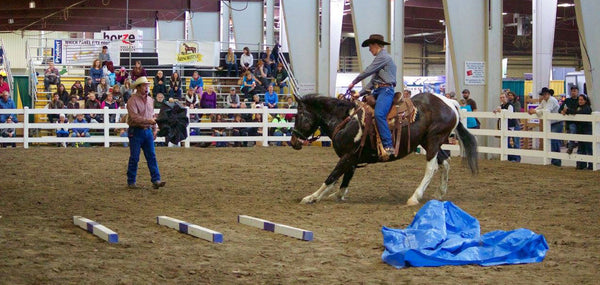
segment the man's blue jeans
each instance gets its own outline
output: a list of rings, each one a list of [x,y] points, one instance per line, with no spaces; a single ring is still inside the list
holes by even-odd
[[[392,143],[391,133],[388,126],[387,117],[393,102],[394,96],[394,91],[393,87],[382,87],[374,90],[373,93],[376,99],[376,103],[374,112],[375,117],[377,126],[382,142],[384,148],[388,148],[393,146]]]
[[[551,132],[556,133],[563,133],[563,122],[557,122],[551,124]],[[551,152],[560,152],[561,143],[560,140],[551,139]],[[556,166],[561,166],[561,160],[559,159],[551,159],[551,163]]]
[[[570,134],[575,134],[577,133],[577,129],[576,124],[575,122],[568,122],[566,123],[567,128],[567,132]],[[572,141],[572,140],[568,142],[568,147],[574,148],[576,143],[576,141]]]
[[[144,153],[151,176],[151,182],[156,182],[161,180],[155,153],[153,132],[151,128],[146,129],[131,127],[128,130],[130,153],[127,174],[127,183],[131,185],[136,183],[136,179],[139,159],[140,155],[140,149],[142,149]]]

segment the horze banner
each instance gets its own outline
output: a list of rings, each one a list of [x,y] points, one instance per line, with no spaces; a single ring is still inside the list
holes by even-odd
[[[111,41],[101,40],[55,40],[54,45],[53,59],[54,63],[64,65],[91,65],[95,59],[97,59],[103,45],[108,45]]]
[[[102,31],[99,33],[94,33],[94,38],[96,39],[107,40],[114,43],[118,46],[118,52],[141,52],[143,47],[143,31],[139,30],[111,30],[107,31]],[[112,51],[108,51],[111,53],[111,57],[113,56]]]
[[[158,60],[160,65],[169,65],[169,64],[201,66],[208,67],[215,67],[219,66],[219,43],[217,42],[178,41],[157,41]]]

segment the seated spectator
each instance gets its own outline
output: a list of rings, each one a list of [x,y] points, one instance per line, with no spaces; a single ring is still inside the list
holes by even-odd
[[[241,72],[244,73],[248,71],[251,71],[253,64],[254,59],[252,54],[250,52],[248,47],[244,47],[243,49],[243,53],[240,57],[240,62]]]
[[[106,98],[106,96],[109,92],[110,85],[109,87],[108,83],[107,85],[106,78],[102,78],[100,82],[97,86],[96,95],[99,100],[102,101]]]
[[[120,93],[121,93],[123,97],[123,100],[126,104],[131,95],[133,93],[133,89],[131,87],[131,79],[127,78],[124,83],[120,88]]]
[[[59,99],[64,103],[68,102],[70,96],[64,85],[64,84],[60,83],[62,84],[58,85],[57,92],[59,95]]]
[[[101,62],[103,67],[104,66],[106,65],[106,62],[111,61],[111,58],[109,53],[108,52],[108,47],[103,45],[101,53],[100,53],[98,58]]]
[[[263,128],[261,127],[253,127],[248,129],[249,133],[249,136],[262,136],[263,132]],[[258,123],[262,123],[262,114],[260,113],[256,113],[253,115],[252,122]]]
[[[106,80],[106,82],[108,85],[110,87],[116,84],[116,76],[114,72],[114,68],[112,68],[112,63],[113,62],[108,62],[107,66],[104,66],[103,69],[103,76]],[[110,66],[111,68],[109,68],[109,64]],[[110,70],[113,69],[112,71]]]
[[[109,90],[112,95],[114,100],[119,104],[120,102],[124,102],[124,99],[120,91],[120,87],[117,85],[116,85],[109,89]]]
[[[197,95],[194,91],[194,89],[189,88],[191,89],[188,89],[185,96],[184,97],[184,102],[185,106],[187,106],[191,108],[196,108],[200,101],[198,98],[198,93]]]
[[[189,118],[189,123],[199,123],[202,116],[202,114],[192,113],[190,111]],[[188,135],[193,136],[200,135],[200,128],[194,127],[192,128],[190,128],[190,134]],[[190,110],[196,109],[196,107],[189,107]],[[195,94],[192,89],[192,94]],[[190,90],[187,91],[190,92]]]
[[[85,82],[84,89],[84,95],[82,99],[87,99],[88,94],[91,92],[96,92],[96,90],[94,87],[93,81],[91,77],[87,77]]]
[[[89,128],[72,128],[72,132],[71,137],[90,137]],[[76,118],[73,122],[75,124],[76,124],[88,123],[84,118],[83,114],[78,114],[77,113]]]
[[[56,91],[53,95],[52,101],[48,104],[49,109],[63,109],[66,107],[65,106],[62,100],[61,101],[59,95]],[[58,114],[48,114],[48,121],[52,123],[56,121],[58,118],[59,117]]]
[[[79,80],[78,80],[72,85],[69,98],[73,95],[77,96],[78,100],[83,100],[84,93],[84,89],[83,86]]]
[[[257,84],[252,74],[248,71],[247,71],[241,80],[241,85],[240,89],[242,93],[244,93],[245,98],[246,100],[250,100],[255,93],[256,95],[256,93],[255,89]]]
[[[12,138],[16,137],[16,135],[15,128],[8,126],[9,127],[2,128],[0,131],[1,136],[4,138]],[[10,116],[6,118],[6,122],[4,123],[11,124],[13,123],[12,117]],[[9,144],[10,143],[4,143],[3,142],[2,147],[7,147]],[[10,144],[12,147],[16,147],[16,143],[12,143]]]
[[[67,104],[66,108],[69,109],[80,109],[80,106],[77,95],[71,95],[70,98],[69,102]],[[69,114],[68,116],[68,120],[71,121],[74,119],[74,115],[73,114]]]
[[[281,93],[285,92],[281,89],[289,85],[287,85],[288,80],[289,80],[287,71],[283,68],[283,64],[279,63],[278,65],[277,63],[277,68],[274,76],[276,84],[279,89],[279,92]]]
[[[172,77],[171,75],[170,82],[169,99],[171,98],[179,100],[181,100],[183,92],[182,91],[182,80],[177,72],[173,72]]]
[[[118,109],[118,104],[116,100],[114,100],[113,95],[112,93],[108,93],[104,101],[102,101],[101,106],[102,110],[103,109],[106,107],[108,107],[110,109]],[[116,114],[109,114],[109,122],[111,123],[115,123]]]
[[[225,58],[227,69],[227,76],[229,77],[236,76],[234,77],[239,77],[239,71],[237,63],[237,57],[234,52],[232,48],[228,48],[228,51]],[[236,73],[232,74],[232,72],[234,69]]]
[[[45,90],[46,92],[50,92],[50,85],[52,84],[56,84],[58,88],[60,81],[60,74],[57,68],[55,67],[53,62],[49,62],[49,65],[47,69],[45,69],[44,74],[44,84]]]
[[[273,132],[274,137],[275,136],[286,136],[290,137],[292,132],[288,129],[290,128],[282,127],[277,127]],[[279,114],[275,116],[271,122],[272,123],[288,123],[285,119],[285,115],[283,114]],[[280,141],[276,142],[277,147],[278,146],[282,146],[282,143],[283,142]]]
[[[297,104],[294,100],[292,96],[288,96],[286,99],[286,103],[285,108],[290,109],[297,109]],[[294,120],[295,116],[294,114],[289,113],[285,115],[285,117],[286,121],[291,122]]]
[[[88,100],[86,100],[85,105],[85,109],[101,109],[101,103],[96,97],[95,93],[92,92],[88,94]],[[84,119],[88,122],[93,123],[102,123],[103,121],[103,117],[100,113],[96,114],[95,113],[93,114],[86,114]]]
[[[225,130],[225,128],[213,128],[213,136],[220,137],[227,136],[227,134]],[[222,116],[222,114],[215,114],[217,115],[213,115],[211,119],[211,122],[224,122],[224,120]],[[227,146],[227,142],[219,141],[217,142],[216,143],[216,147],[225,147]]]
[[[91,68],[89,73],[92,80],[92,82],[93,90],[96,91],[97,86],[100,82],[101,80],[104,76],[104,71],[103,71],[101,63],[99,59],[95,59],[97,60],[94,60]]]
[[[269,84],[270,86],[270,80],[268,77],[268,72],[265,66],[263,61],[259,59],[257,63],[257,65],[254,71],[254,77],[255,77],[257,81],[257,85],[261,88],[263,88],[266,92],[266,90]]]
[[[227,97],[227,108],[240,108],[240,98],[238,94],[236,94],[236,90],[235,87],[231,87],[230,90],[230,92]]]
[[[203,89],[204,85],[202,77],[200,76],[198,71],[194,71],[194,72],[190,81],[189,85],[189,89],[193,89],[196,94],[200,94],[199,95],[203,93]]]
[[[0,109],[16,109],[16,106],[14,102],[10,96],[8,90],[7,92],[6,90],[2,92],[0,99]],[[2,123],[6,122],[7,118],[11,117],[12,121],[16,123],[19,123],[15,114],[0,114],[0,123]]]
[[[584,94],[580,94],[578,97],[578,106],[576,110],[576,114],[592,114],[591,104],[588,96]],[[592,122],[578,121],[576,124],[577,134],[592,135]],[[577,154],[586,155],[593,155],[592,142],[578,141]],[[589,161],[589,163],[578,161],[576,168],[579,169],[584,169],[593,170],[593,163]]]
[[[254,94],[252,99],[253,99],[251,103],[251,108],[260,108],[264,106],[264,103],[260,101],[260,98],[258,94]]]
[[[264,65],[267,70],[267,77],[272,77],[275,71],[276,66],[275,59],[277,55],[273,54],[271,51],[270,47],[266,47],[266,51],[260,55],[260,60],[264,61]]]
[[[156,96],[154,103],[154,108],[156,109],[160,109],[165,100],[165,97],[163,93],[158,93]]]
[[[10,87],[8,83],[7,81],[6,83],[4,76],[2,75],[0,75],[0,94],[1,94],[5,91],[6,91],[10,92]]]
[[[120,86],[124,84],[126,79],[130,78],[129,77],[129,73],[126,70],[126,68],[122,66],[116,73],[115,76],[115,83],[119,85]]]
[[[232,129],[232,136],[248,136],[249,133],[247,128],[241,127],[235,127],[233,128]],[[246,121],[242,118],[241,114],[235,114],[233,122],[238,123],[242,123]],[[234,147],[244,146],[245,148],[247,145],[247,141],[245,141],[241,143],[240,142],[236,142],[234,143]]]
[[[147,76],[147,74],[144,68],[143,68],[140,60],[136,60],[135,62],[135,66],[132,68],[131,73],[131,80],[134,81],[138,78],[143,76]]]
[[[167,81],[163,74],[163,70],[159,70],[154,78],[154,83],[152,91],[152,94],[155,96],[159,93],[167,94]]]
[[[69,130],[64,125],[68,124],[69,122],[65,115],[63,114],[59,114],[59,118],[56,122],[57,126],[56,135],[58,137],[68,137],[69,135]],[[66,144],[67,143],[63,142],[58,144],[60,146],[66,147]]]
[[[273,86],[271,83],[268,87],[268,91],[266,92],[264,96],[265,100],[265,103],[268,108],[278,108],[277,103],[278,105],[279,98],[278,100],[278,95],[273,90]]]
[[[204,109],[213,109],[217,107],[216,103],[217,99],[217,96],[214,90],[213,86],[208,86],[206,91],[203,92],[200,101],[200,107]]]

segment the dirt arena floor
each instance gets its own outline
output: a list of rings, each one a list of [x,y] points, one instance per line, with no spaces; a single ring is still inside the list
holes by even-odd
[[[128,149],[120,148],[63,148],[0,149],[0,165],[2,172],[0,187],[0,284],[354,284],[598,284],[600,261],[600,172],[484,160],[480,162],[480,175],[472,177],[456,158],[452,160],[447,198],[480,220],[482,232],[528,228],[545,236],[550,248],[543,263],[494,267],[460,266],[396,269],[382,262],[382,225],[402,229],[410,223],[419,207],[402,207],[422,178],[425,164],[423,155],[414,155],[393,163],[371,165],[356,172],[346,203],[326,200],[314,205],[299,205],[300,198],[317,190],[337,161],[331,148],[309,147],[297,152],[288,147],[157,149],[159,164],[166,186],[159,191],[152,190],[145,161],[141,160],[138,183],[146,190],[127,190],[125,177]],[[238,224],[235,220],[240,213],[314,231],[314,241],[307,242]],[[166,215],[217,230],[224,234],[224,244],[214,244],[156,224],[157,215]],[[73,225],[73,215],[80,215],[101,223],[119,234],[119,244],[110,244]],[[423,198],[428,201],[439,184],[439,172]]]

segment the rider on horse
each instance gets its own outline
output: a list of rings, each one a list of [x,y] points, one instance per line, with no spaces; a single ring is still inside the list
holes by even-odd
[[[375,112],[375,119],[382,143],[385,150],[389,156],[394,156],[394,151],[391,134],[386,117],[392,105],[395,93],[394,88],[396,85],[396,66],[392,58],[385,49],[383,45],[389,45],[389,43],[384,41],[384,36],[377,34],[372,34],[369,38],[362,43],[362,47],[369,47],[369,50],[375,57],[372,63],[361,73],[356,77],[348,87],[348,89],[352,89],[354,85],[371,75],[373,75],[371,80],[364,89],[371,90],[376,99]]]

